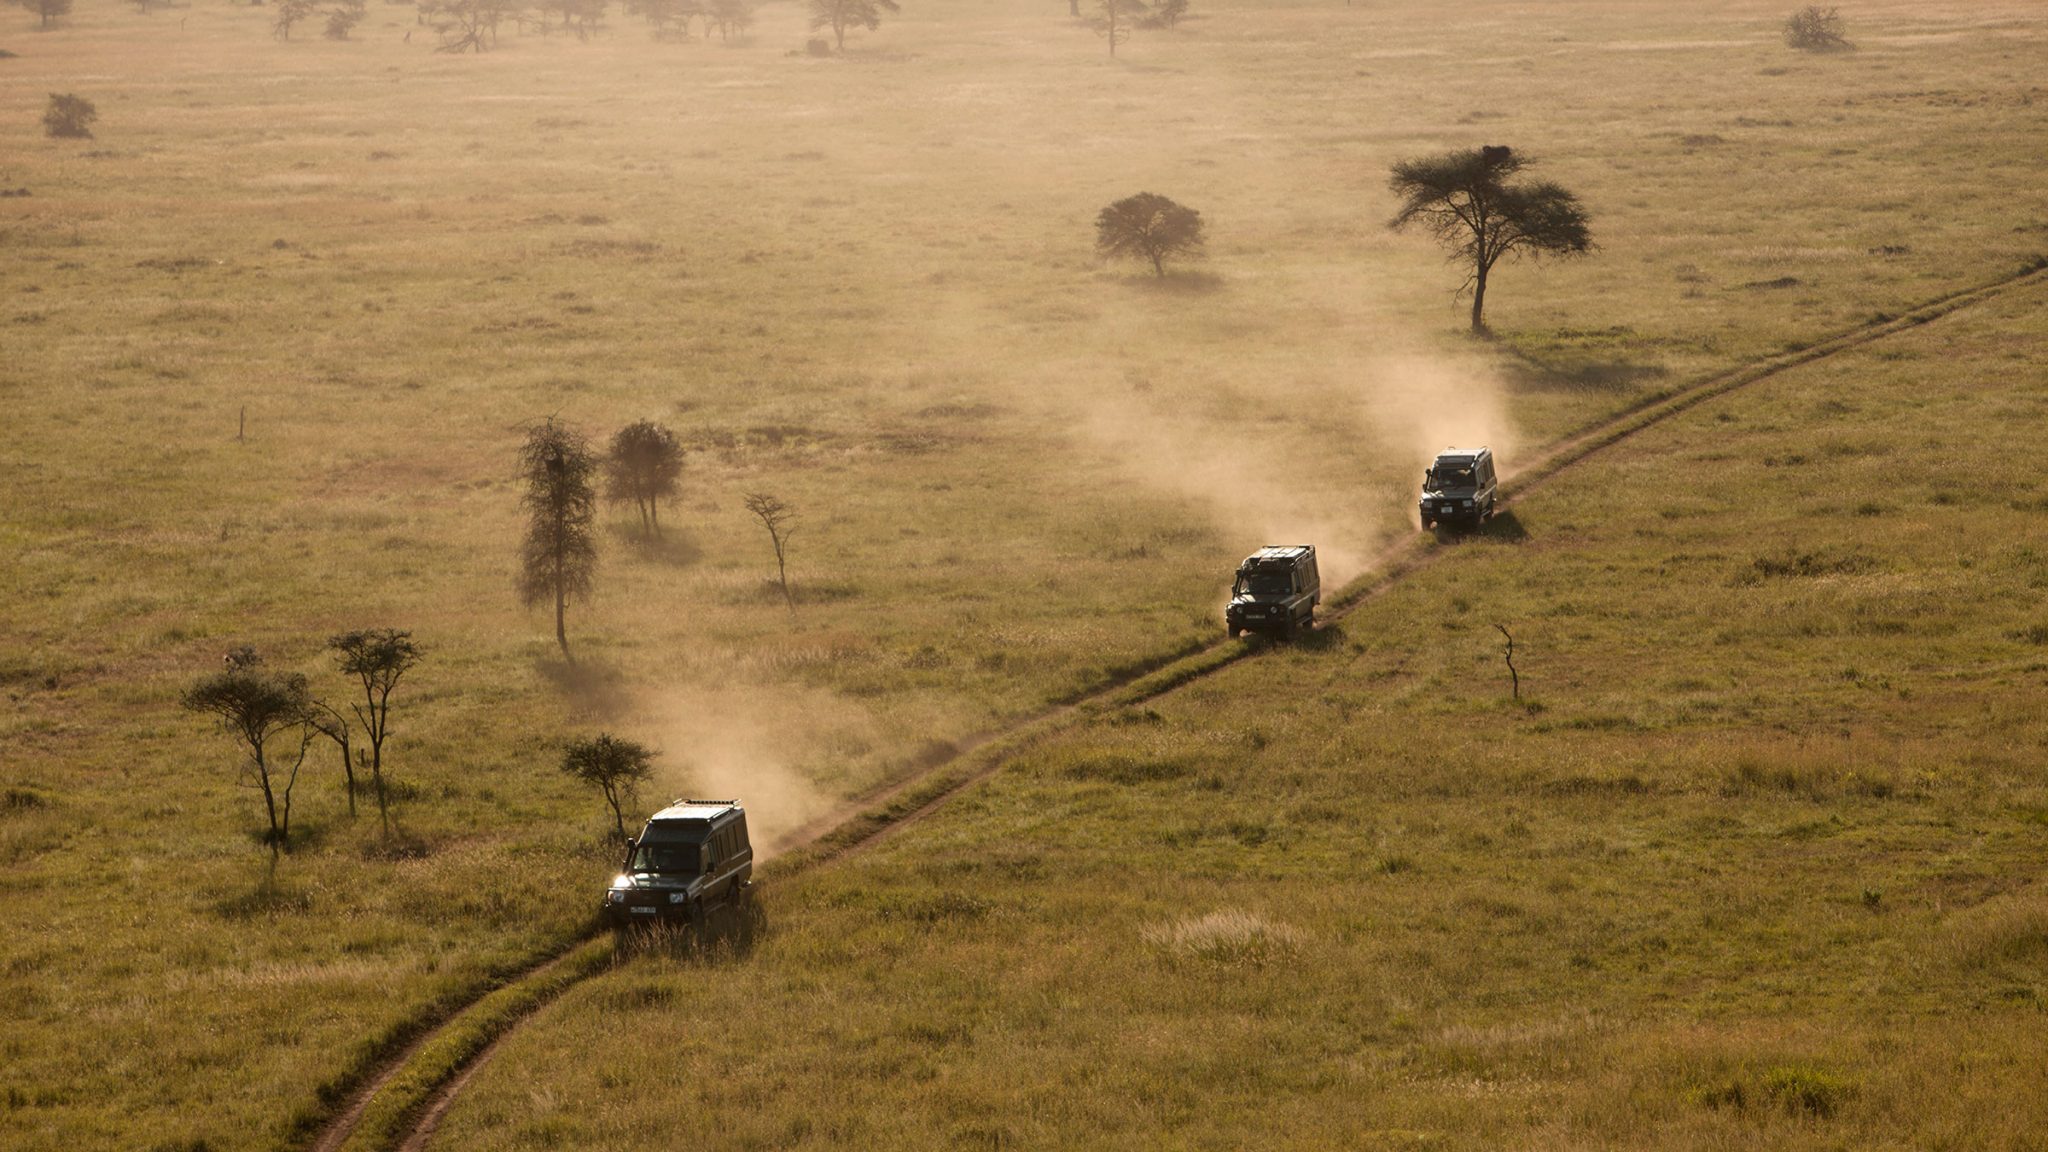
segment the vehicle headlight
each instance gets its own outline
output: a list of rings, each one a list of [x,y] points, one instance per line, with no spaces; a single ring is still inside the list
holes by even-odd
[[[622,890],[612,889],[607,891],[603,902],[607,905],[619,904],[624,900],[625,894]]]
[[[668,894],[668,902],[671,904],[678,904],[683,903],[686,899],[686,893],[682,892],[672,892]]]

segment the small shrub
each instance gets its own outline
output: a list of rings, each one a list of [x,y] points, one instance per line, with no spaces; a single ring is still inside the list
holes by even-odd
[[[1064,773],[1069,779],[1080,781],[1098,781],[1127,786],[1178,779],[1191,773],[1196,765],[1185,757],[1149,758],[1118,752],[1109,752],[1086,757],[1069,766]]]
[[[8,788],[4,795],[4,799],[0,799],[0,808],[9,811],[25,811],[46,807],[48,802],[42,795],[30,789],[18,788]]]
[[[275,920],[288,916],[309,912],[313,906],[312,895],[299,889],[266,882],[249,892],[220,899],[214,905],[215,912],[224,919],[232,921],[248,921],[262,919]]]
[[[1785,33],[1787,45],[1799,50],[1814,52],[1843,51],[1851,47],[1844,35],[1844,24],[1837,8],[1810,5],[1794,13],[1786,20]]]
[[[1876,567],[1875,561],[1869,557],[1853,553],[1841,556],[1829,556],[1818,553],[1793,553],[1778,557],[1764,556],[1755,557],[1747,571],[1738,574],[1735,583],[1740,586],[1751,586],[1768,579],[1817,578],[1865,573]]]
[[[940,891],[910,898],[885,900],[880,909],[880,917],[885,920],[900,920],[927,926],[950,922],[974,922],[985,918],[993,908],[988,901],[963,893]]]
[[[89,139],[94,137],[88,125],[97,120],[97,109],[91,102],[73,94],[53,94],[49,95],[49,100],[43,119],[46,135],[55,138],[68,138]]]
[[[1773,1067],[1764,1074],[1762,1088],[1764,1096],[1786,1112],[1824,1118],[1832,1117],[1841,1105],[1853,1092],[1853,1086],[1845,1079],[1801,1065]]]

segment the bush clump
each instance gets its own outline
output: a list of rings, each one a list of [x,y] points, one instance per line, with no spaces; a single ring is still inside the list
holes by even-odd
[[[89,125],[97,119],[97,111],[92,102],[72,94],[56,94],[52,93],[42,120],[48,137],[89,139],[94,137]]]
[[[1762,1090],[1767,1099],[1787,1113],[1825,1118],[1833,1116],[1840,1106],[1853,1092],[1853,1086],[1846,1079],[1802,1065],[1777,1066],[1766,1071],[1762,1080]]]
[[[1851,47],[1844,34],[1844,24],[1837,8],[1808,5],[1788,17],[1785,28],[1786,44],[1798,50],[1814,52],[1843,51]]]

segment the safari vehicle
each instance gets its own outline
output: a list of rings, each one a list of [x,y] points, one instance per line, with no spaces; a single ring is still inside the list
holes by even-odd
[[[1439,453],[1425,475],[1419,507],[1421,525],[1425,530],[1434,525],[1476,525],[1494,515],[1498,486],[1493,455],[1487,446],[1474,449],[1451,448]]]
[[[1313,545],[1267,546],[1252,554],[1239,566],[1225,618],[1229,636],[1235,638],[1245,631],[1263,631],[1290,640],[1298,629],[1312,628],[1320,591],[1316,554]]]
[[[747,899],[753,860],[744,810],[738,800],[683,799],[652,815],[636,839],[628,841],[625,860],[605,895],[602,910],[605,921],[615,929],[640,924],[683,922],[701,927],[708,912]]]

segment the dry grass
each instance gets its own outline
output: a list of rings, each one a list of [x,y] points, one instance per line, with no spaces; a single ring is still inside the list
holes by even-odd
[[[0,198],[0,392],[11,443],[0,515],[0,862],[18,931],[0,946],[0,1142],[25,1147],[278,1144],[338,1077],[427,1013],[576,931],[608,863],[597,804],[550,770],[561,735],[602,725],[663,744],[666,788],[736,790],[783,829],[959,740],[1210,637],[1229,565],[1269,539],[1316,539],[1341,577],[1401,533],[1421,458],[1449,439],[1526,447],[1713,370],[2001,273],[2048,247],[2032,65],[2044,30],[2030,5],[1859,7],[1856,54],[1815,60],[1785,50],[1771,4],[1693,12],[1601,3],[1484,7],[1449,25],[1429,6],[1228,5],[1129,44],[1119,65],[1059,13],[940,3],[910,8],[840,61],[797,58],[801,13],[772,4],[746,44],[655,44],[625,18],[594,43],[521,36],[481,59],[431,55],[404,8],[374,6],[355,43],[270,40],[265,9],[87,7],[49,34],[13,13],[1,99]],[[844,1143],[919,1108],[921,1142],[1144,1143],[1230,1108],[1302,1137],[1465,1131],[1397,1061],[1435,1029],[1708,1010],[1731,1052],[1754,1022],[1790,1009],[1837,1021],[1851,991],[1799,984],[1800,964],[1922,893],[1950,908],[2024,868],[2040,644],[2028,526],[2046,505],[1991,448],[2038,425],[2038,300],[2028,295],[1965,330],[1949,324],[1809,375],[1831,388],[1785,404],[1733,399],[1545,505],[1516,510],[1526,540],[1483,539],[1325,644],[1207,682],[1087,755],[1193,765],[1156,781],[1053,758],[882,860],[791,888],[773,942],[711,991],[756,994],[791,1044],[705,1102],[745,1144]],[[347,819],[330,759],[300,785],[301,847],[270,875],[223,745],[174,708],[177,691],[242,641],[340,691],[318,648],[334,630],[407,626],[431,652],[396,704],[404,852]],[[567,669],[510,593],[520,427],[551,412],[601,434],[640,416],[669,421],[693,448],[669,540],[640,547],[613,526],[598,600],[571,615],[582,663]],[[1380,228],[1393,158],[1476,141],[1527,148],[1593,207],[1602,253],[1574,267],[1509,269],[1488,301],[1498,343],[1468,343],[1437,254]],[[598,1109],[609,1068],[543,1056],[573,1029],[510,1061],[550,1059],[546,1100],[484,1085],[461,1141],[666,1141],[665,1115]],[[1203,273],[1156,285],[1091,260],[1092,214],[1142,187],[1202,209],[1214,232]],[[1220,999],[1199,966],[1140,962],[1145,929],[1230,907],[1264,908],[1311,943]],[[1833,1123],[1876,1124],[1956,1036],[1852,1060],[1875,1025],[1757,1063],[1849,1077],[1859,1087]],[[2026,927],[1985,927],[1987,961],[1907,1002],[2025,1005]],[[794,617],[761,592],[773,562],[739,495],[767,487],[799,507]],[[1617,859],[1648,867],[1647,891],[1713,891],[1761,935],[1728,942],[1601,872]],[[1700,958],[1667,986],[1596,983],[1571,955],[1623,972],[1656,935]],[[1533,715],[1498,701],[1493,618],[1526,622]],[[34,121],[49,91],[77,91],[102,111],[90,145],[44,140]],[[1553,1075],[1541,1115],[1568,1117],[1632,1072],[1623,1038],[1604,1077]],[[1327,715],[1238,703],[1273,668],[1312,685]],[[1473,959],[1500,932],[1557,939],[1585,936],[1502,972]],[[1825,865],[1844,918],[1771,888],[1773,872]],[[721,1056],[763,1048],[727,1011],[712,1035],[656,1019]],[[1917,814],[1846,840],[1814,805]],[[1704,882],[1686,861],[1752,851],[1723,806],[1774,850]],[[1747,978],[1759,963],[1785,990],[1723,1007],[1701,989]],[[2013,839],[1974,849],[1940,827],[2012,820]],[[1680,1126],[1704,1143],[1754,1121],[1720,1111]],[[1334,1003],[1306,1040],[1258,1024]],[[1276,883],[1331,895],[1302,916],[1270,899]],[[1468,986],[1508,1019],[1452,1019]],[[1250,764],[1266,789],[1214,815]],[[1993,1066],[1958,1096],[2026,1086]],[[1079,900],[1043,901],[1032,875],[1080,887]],[[583,1055],[616,1039],[617,1021],[574,1036]],[[1413,896],[1377,921],[1382,887]]]

